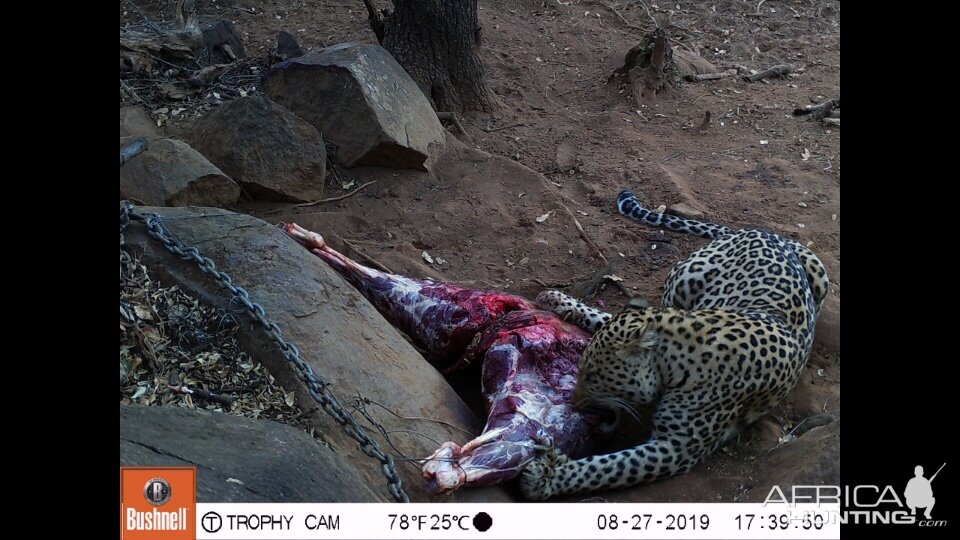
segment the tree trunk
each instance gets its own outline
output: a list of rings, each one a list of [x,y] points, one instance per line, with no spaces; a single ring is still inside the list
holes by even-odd
[[[395,11],[384,19],[382,44],[406,70],[438,111],[492,111],[499,102],[485,81],[483,68],[477,53],[480,35],[477,11],[477,0],[393,0]]]

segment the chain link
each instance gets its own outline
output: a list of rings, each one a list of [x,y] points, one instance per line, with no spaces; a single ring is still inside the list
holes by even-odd
[[[358,442],[362,451],[379,462],[382,471],[388,482],[388,490],[397,502],[409,502],[409,498],[403,489],[401,479],[396,471],[392,456],[383,452],[377,443],[370,437],[349,412],[345,410],[331,391],[327,382],[316,373],[311,366],[302,360],[298,349],[294,344],[284,340],[279,326],[268,319],[264,307],[251,301],[246,289],[234,285],[229,275],[218,270],[212,260],[201,255],[196,247],[186,246],[166,229],[159,215],[151,213],[138,214],[131,203],[125,202],[120,211],[121,247],[123,242],[123,231],[131,220],[144,223],[150,236],[162,243],[166,249],[184,260],[195,262],[202,272],[210,274],[219,285],[230,292],[245,308],[252,318],[258,322],[279,348],[285,360],[295,367],[297,377],[306,385],[310,395],[344,430],[352,438]],[[121,248],[121,286],[123,282],[124,259],[127,255]]]

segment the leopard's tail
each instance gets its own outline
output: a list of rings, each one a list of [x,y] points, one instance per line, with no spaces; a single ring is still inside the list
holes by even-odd
[[[734,231],[728,227],[656,212],[642,206],[637,199],[636,194],[629,190],[623,189],[617,197],[617,206],[621,214],[636,221],[650,225],[663,227],[670,230],[691,234],[711,239],[722,237]]]

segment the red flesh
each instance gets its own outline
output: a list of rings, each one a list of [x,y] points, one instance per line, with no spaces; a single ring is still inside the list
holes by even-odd
[[[362,292],[388,320],[441,360],[448,371],[460,368],[477,359],[483,359],[482,390],[487,402],[488,416],[483,435],[461,446],[448,441],[424,463],[423,475],[429,490],[434,493],[448,493],[464,485],[489,485],[515,478],[533,457],[539,444],[550,442],[569,455],[576,457],[586,454],[591,428],[598,419],[580,413],[573,406],[571,399],[578,372],[579,359],[590,338],[589,334],[548,312],[538,311],[533,303],[520,297],[492,291],[474,290],[386,273],[362,266],[327,246],[321,236],[293,224],[281,225],[287,233],[329,264]]]

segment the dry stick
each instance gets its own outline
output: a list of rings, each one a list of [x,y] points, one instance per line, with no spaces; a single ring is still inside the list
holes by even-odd
[[[776,65],[764,71],[752,75],[744,76],[743,79],[748,82],[756,82],[769,77],[777,77],[784,76],[792,72],[793,69],[791,65],[784,64],[780,65]]]
[[[145,23],[150,29],[159,34],[162,34],[162,31],[152,22],[148,18],[144,12],[131,0],[126,0],[128,4],[132,6],[135,11],[142,17]]]
[[[802,108],[798,108],[793,111],[793,116],[809,115],[814,118],[817,119],[823,118],[834,111],[836,109],[840,107],[840,99],[831,99],[822,103],[814,105],[808,105]]]
[[[615,14],[628,28],[633,29],[639,31],[643,31],[643,29],[632,24],[616,9],[600,0],[593,0],[593,2],[600,5],[604,7]]]
[[[822,120],[825,124],[829,125],[840,126],[840,119],[838,118],[831,118],[827,117],[829,118],[823,118]]]
[[[711,80],[715,80],[737,75],[737,70],[731,69],[726,71],[713,73],[688,75],[684,76],[684,80],[691,82],[699,82]]]
[[[265,215],[268,215],[277,213],[295,208],[299,208],[312,206],[320,204],[339,201],[354,195],[366,187],[377,182],[377,180],[373,180],[360,186],[348,193],[340,196],[329,198],[303,203],[294,204],[286,207],[266,212]]]
[[[462,135],[469,141],[470,139],[469,135],[464,128],[455,112],[437,112],[436,114],[439,120],[444,120],[451,121]]]
[[[232,398],[203,390],[201,389],[193,389],[186,386],[182,386],[168,385],[168,388],[178,394],[190,395],[195,397],[222,404],[227,407],[231,407],[234,401]]]
[[[646,4],[643,0],[638,0],[641,5],[642,5],[648,16],[653,22],[656,28],[660,28],[660,27],[657,21],[652,15],[649,9]]]
[[[131,87],[122,79],[120,79],[120,86],[123,91],[132,99],[134,103],[140,103],[144,102],[144,101],[135,90]]]
[[[604,263],[609,263],[599,248],[589,237],[577,219],[569,209],[561,203],[561,204],[572,218],[581,238],[593,249]]]
[[[380,270],[389,273],[394,273],[392,270],[375,259],[367,255],[361,251],[355,246],[341,236],[337,235],[334,235],[346,246],[370,264],[375,266]]]
[[[503,126],[495,128],[483,128],[486,132],[490,133],[499,131],[516,127],[524,126],[525,125],[522,121],[521,123],[519,123]]]

